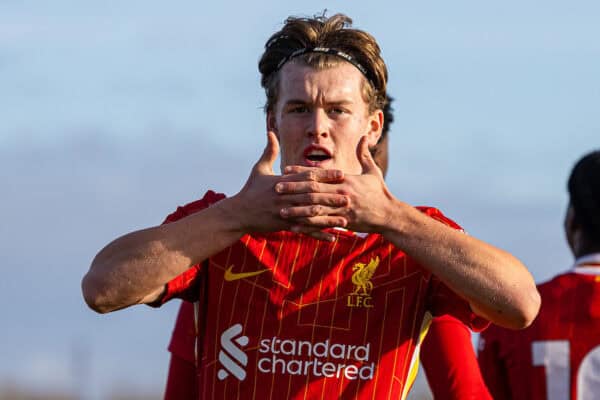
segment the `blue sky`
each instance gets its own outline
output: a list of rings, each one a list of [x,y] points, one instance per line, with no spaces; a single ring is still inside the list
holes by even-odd
[[[104,398],[115,387],[161,391],[167,363],[166,347],[177,305],[171,304],[158,311],[140,307],[101,317],[85,309],[78,284],[98,249],[119,234],[158,223],[178,205],[194,199],[210,187],[233,195],[241,186],[264,144],[263,98],[256,66],[264,42],[288,15],[307,15],[326,9],[351,15],[356,25],[377,36],[390,72],[389,91],[396,99],[388,182],[393,194],[409,203],[436,205],[474,235],[510,251],[527,263],[538,282],[569,267],[571,258],[563,239],[562,220],[567,199],[565,185],[570,167],[585,152],[599,147],[600,123],[597,110],[600,103],[600,4],[590,1],[503,2],[499,4],[468,2],[307,2],[293,6],[273,1],[256,1],[249,4],[139,1],[87,3],[59,0],[50,3],[6,0],[0,2],[0,172],[1,198],[0,253],[5,278],[0,281],[2,328],[0,350],[0,382],[16,382],[42,390],[49,388],[86,391],[88,398]]]

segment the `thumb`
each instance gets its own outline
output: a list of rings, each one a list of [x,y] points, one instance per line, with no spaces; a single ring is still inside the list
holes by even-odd
[[[381,175],[381,171],[375,162],[369,149],[367,136],[362,136],[357,148],[357,156],[363,170],[363,174],[372,174]]]
[[[254,171],[260,174],[269,175],[274,175],[273,169],[273,165],[275,162],[279,153],[279,145],[278,140],[274,132],[270,131],[267,134],[267,144],[263,152],[263,153],[254,167]]]

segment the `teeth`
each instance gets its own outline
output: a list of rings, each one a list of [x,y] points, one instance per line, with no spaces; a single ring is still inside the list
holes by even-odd
[[[312,150],[309,154],[309,156],[328,156],[328,155],[325,151],[321,150]]]

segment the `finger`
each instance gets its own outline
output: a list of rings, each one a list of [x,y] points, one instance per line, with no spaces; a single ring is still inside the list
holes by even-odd
[[[318,240],[326,241],[329,242],[333,242],[336,240],[336,236],[330,233],[322,231],[316,231],[314,232],[308,233],[308,235]]]
[[[343,181],[344,175],[343,171],[335,169],[325,169],[312,167],[296,166],[287,166],[284,170],[284,180],[308,180],[322,182],[339,182]]]
[[[284,173],[285,175],[292,174],[296,174],[304,172],[309,170],[313,170],[317,168],[313,167],[309,167],[298,165],[289,165],[284,168]]]
[[[331,216],[340,220],[344,217],[338,217],[346,211],[344,208],[336,207],[325,206],[320,204],[314,204],[312,205],[308,205],[285,207],[280,210],[280,217],[288,219],[301,218],[321,216]]]
[[[289,182],[278,182],[275,186],[275,191],[280,194],[290,194],[313,193],[336,193],[335,189],[330,187],[330,184],[322,183],[314,181],[291,181]]]
[[[336,183],[324,183],[312,181],[280,181],[275,186],[275,191],[281,195],[288,195],[308,193],[335,194],[344,195],[348,194],[346,188],[340,184]]]
[[[343,217],[337,216],[317,216],[313,217],[304,217],[294,218],[289,220],[290,223],[322,229],[325,228],[344,228],[348,226],[347,220]]]
[[[279,153],[279,144],[276,136],[271,130],[267,134],[267,144],[260,158],[254,167],[254,171],[255,171],[261,174],[270,175],[274,175],[273,169],[273,165],[275,162]]]
[[[346,207],[350,202],[349,197],[343,194],[331,193],[302,193],[300,194],[287,194],[281,198],[281,204],[289,204],[299,206],[304,206],[320,204],[321,205],[335,207]]]
[[[336,236],[334,234],[313,228],[305,227],[301,225],[292,226],[291,230],[296,233],[301,233],[312,237],[316,239],[325,241],[332,242],[336,240]]]
[[[369,149],[367,136],[362,136],[357,149],[357,156],[363,170],[363,174],[371,174],[382,175],[381,171],[375,162]]]
[[[346,226],[347,222],[346,218],[342,216],[345,212],[345,209],[316,205],[312,205],[310,206],[287,207],[280,210],[280,216],[285,219],[295,221],[307,225],[325,227]]]

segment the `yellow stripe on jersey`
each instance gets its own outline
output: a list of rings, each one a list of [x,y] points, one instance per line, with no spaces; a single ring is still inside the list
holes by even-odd
[[[407,395],[415,380],[416,379],[419,367],[419,356],[421,345],[422,344],[430,326],[433,318],[432,314],[427,310],[424,315],[419,333],[419,337],[414,350],[411,360],[408,374],[403,390],[401,398],[402,400],[406,399]]]

